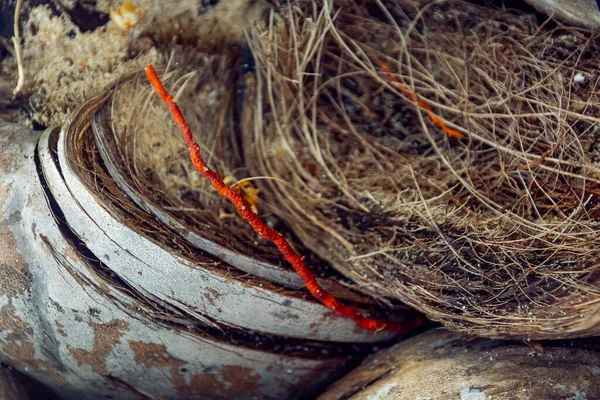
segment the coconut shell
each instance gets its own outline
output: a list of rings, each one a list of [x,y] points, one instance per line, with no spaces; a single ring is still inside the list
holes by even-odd
[[[570,24],[594,29],[600,27],[600,16],[599,3],[594,0],[528,0],[526,1],[540,11],[552,17]]]
[[[223,307],[238,307],[239,314],[250,314],[257,320],[267,320],[259,313],[268,312],[269,304],[252,311],[243,309],[258,290],[274,289],[273,295],[286,296],[276,288],[244,285],[240,279],[236,284],[232,275],[203,274],[190,277],[184,272],[195,274],[219,264],[213,261],[208,264],[197,259],[185,264],[176,249],[167,250],[172,233],[151,242],[140,233],[136,237],[112,236],[124,230],[131,219],[111,220],[89,205],[90,199],[80,195],[84,185],[73,177],[63,157],[57,153],[56,130],[48,130],[38,142],[40,134],[23,126],[0,122],[0,283],[0,360],[45,385],[66,398],[117,396],[124,399],[155,397],[213,399],[288,398],[317,391],[344,372],[356,351],[354,344],[341,348],[331,342],[299,339],[256,332],[238,326],[227,318],[218,322],[202,314],[208,310],[199,304],[185,304],[177,294],[183,291],[182,281],[219,281],[223,282]],[[197,283],[190,287],[197,291],[191,298],[210,298],[207,304],[221,302],[221,293]],[[121,269],[118,253],[136,256],[139,268],[132,275]],[[125,197],[96,179],[98,199],[110,194],[115,202]],[[157,287],[140,282],[137,278],[158,282],[176,279],[163,295]],[[107,247],[107,237],[118,239],[119,249]],[[137,226],[149,228],[143,221],[149,217],[138,214]],[[160,226],[155,225],[144,233],[161,234]],[[156,274],[154,262],[170,267]],[[91,239],[105,246],[93,246],[96,254],[88,247]],[[274,301],[278,307],[288,304],[284,297]],[[365,334],[354,332],[340,332],[344,337]],[[337,331],[354,329],[350,320],[348,324]],[[284,312],[281,318],[295,319],[290,313]],[[86,220],[82,219],[83,210],[90,210]],[[237,306],[226,302],[238,298]],[[88,224],[84,230],[76,224]],[[105,238],[97,230],[101,226]]]
[[[361,399],[403,400],[408,399],[433,399],[440,400],[451,399],[472,400],[486,399],[503,400],[515,399],[532,400],[595,399],[600,397],[600,350],[593,339],[578,342],[558,343],[549,342],[542,345],[529,346],[518,342],[479,339],[454,333],[442,328],[426,332],[378,353],[335,384],[321,396],[318,400]]]

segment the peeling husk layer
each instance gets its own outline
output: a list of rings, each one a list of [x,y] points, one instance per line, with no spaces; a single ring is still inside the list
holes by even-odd
[[[303,244],[373,297],[403,301],[453,329],[494,338],[564,338],[600,335],[599,222],[598,112],[595,75],[599,61],[595,38],[585,32],[540,25],[533,15],[518,15],[459,2],[351,0],[304,2],[283,12],[283,21],[273,17],[269,26],[254,32],[252,44],[257,66],[257,75],[248,75],[245,111],[242,122],[245,160],[251,176],[271,177],[258,182],[268,208],[291,229]],[[412,102],[407,87],[450,127],[462,133],[462,139],[450,138],[425,110]]]
[[[66,166],[61,169],[78,205],[70,204],[72,211],[66,210],[67,219],[78,236],[82,237],[91,252],[110,255],[103,258],[111,272],[125,280],[142,292],[148,293],[212,326],[223,324],[230,327],[278,335],[281,340],[289,341],[292,337],[313,340],[354,343],[379,341],[391,339],[393,335],[388,332],[373,333],[355,328],[353,321],[336,316],[303,291],[292,291],[255,276],[251,276],[215,259],[208,254],[191,247],[184,238],[169,229],[160,219],[142,211],[148,205],[137,196],[139,206],[116,187],[123,184],[124,177],[116,172],[115,165],[104,164],[97,143],[106,144],[99,136],[96,143],[92,132],[96,127],[96,120],[101,118],[104,105],[109,104],[110,94],[125,82],[117,81],[103,93],[83,104],[79,110],[71,116],[70,123],[63,128],[63,140],[58,142],[57,153]],[[122,79],[126,82],[137,75],[133,74]],[[129,249],[126,253],[121,250],[125,243]],[[328,320],[326,327],[317,321]],[[102,211],[110,209],[112,216]],[[90,118],[94,121],[90,130]],[[111,163],[114,158],[106,157]]]

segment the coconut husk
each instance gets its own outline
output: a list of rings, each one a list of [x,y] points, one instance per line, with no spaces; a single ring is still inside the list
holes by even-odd
[[[287,289],[305,289],[302,280],[290,267],[282,263],[282,257],[274,245],[257,234],[228,201],[220,196],[205,178],[199,175],[190,162],[188,148],[164,104],[156,97],[143,73],[133,73],[104,90],[101,97],[109,100],[92,113],[91,124],[97,145],[108,173],[136,205],[152,215],[194,247],[212,255],[247,274],[247,280],[262,285],[260,278]],[[239,137],[238,107],[235,99],[240,86],[237,78],[240,60],[231,56],[189,52],[187,47],[173,46],[169,64],[161,73],[163,80],[182,108],[207,161],[222,177],[250,203],[269,225],[278,229],[282,228],[278,219],[269,212],[265,213],[262,196],[253,184],[262,177],[250,177],[243,163],[243,151]],[[319,277],[319,282],[338,297],[365,306],[373,306],[373,300],[363,294],[350,290],[342,284],[343,280],[321,260],[307,251],[296,239],[290,238],[307,258],[307,262]],[[398,305],[395,310],[407,310],[406,305]]]
[[[567,338],[600,334],[599,256],[600,178],[598,164],[597,36],[540,22],[535,16],[490,9],[458,1],[362,0],[318,1],[301,2],[253,34],[252,44],[257,64],[257,75],[248,77],[248,94],[243,122],[245,163],[252,175],[274,178],[258,182],[270,210],[290,228],[302,243],[355,283],[360,290],[378,298],[401,300],[453,329],[487,337]],[[416,104],[418,98],[431,112]]]
[[[120,170],[120,178],[113,171],[113,177],[126,180],[129,186],[140,194],[139,205],[143,202],[154,204],[168,215],[185,225],[187,229],[199,232],[208,239],[245,254],[252,254],[257,237],[241,218],[237,218],[234,209],[211,187],[210,183],[197,173],[189,161],[187,145],[181,137],[177,127],[173,125],[168,109],[155,97],[144,76],[123,84],[115,90],[110,107],[105,107],[105,116],[99,116],[94,125],[98,135],[114,135],[105,154],[111,153],[115,164]],[[182,108],[189,111],[186,116],[205,152],[209,161],[221,175],[233,178],[232,184],[245,178],[239,145],[234,136],[233,102],[235,61],[228,57],[204,54],[185,60],[176,61],[172,64],[187,66],[187,70],[183,69],[167,71],[164,75],[166,83]]]

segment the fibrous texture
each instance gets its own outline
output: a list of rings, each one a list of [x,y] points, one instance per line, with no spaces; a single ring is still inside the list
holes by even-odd
[[[273,177],[260,183],[267,204],[307,247],[331,264],[364,291],[380,299],[400,299],[453,328],[485,336],[548,338],[584,336],[599,333],[599,222],[598,111],[593,72],[599,63],[595,37],[583,32],[540,24],[534,17],[479,7],[460,2],[422,2],[402,0],[303,1],[253,34],[252,45],[257,64],[256,81],[247,101],[244,140],[245,161],[252,175]],[[444,126],[463,135],[450,135]]]
[[[292,266],[305,283],[306,287],[313,296],[326,306],[341,316],[353,319],[359,327],[373,331],[386,330],[397,332],[406,332],[410,328],[421,325],[421,320],[417,319],[408,326],[403,324],[369,318],[362,315],[358,309],[344,304],[339,301],[323,288],[319,284],[304,262],[304,258],[297,253],[281,233],[266,225],[251,207],[237,191],[226,184],[220,175],[209,168],[201,156],[200,147],[195,139],[187,122],[181,110],[172,96],[166,90],[151,64],[146,69],[146,74],[155,91],[168,107],[175,122],[181,131],[187,145],[192,163],[197,172],[210,183],[217,192],[232,203],[243,219],[249,223],[257,234],[275,244],[283,256]]]

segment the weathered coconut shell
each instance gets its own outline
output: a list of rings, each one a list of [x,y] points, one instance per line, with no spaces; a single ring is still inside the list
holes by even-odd
[[[443,329],[435,329],[417,336],[378,353],[355,370],[333,385],[319,400],[357,399],[382,400],[428,399],[495,400],[524,399],[536,400],[591,399],[600,398],[600,348],[594,339],[576,342],[557,343],[549,342],[541,347],[528,346],[519,342],[479,339],[450,332]]]
[[[378,334],[355,328],[353,321],[335,316],[332,312],[310,298],[303,298],[281,291],[276,287],[265,282],[254,284],[235,271],[215,269],[215,261],[206,257],[194,260],[175,254],[131,227],[126,226],[108,211],[109,205],[100,203],[97,196],[78,179],[65,157],[64,142],[69,139],[63,135],[58,145],[63,182],[58,169],[53,163],[45,136],[40,143],[40,156],[49,187],[65,212],[67,222],[89,248],[121,278],[138,290],[149,293],[166,304],[182,309],[196,317],[267,333],[308,339],[350,342],[369,342],[391,339],[393,335],[385,332]],[[125,245],[129,251],[122,251]]]
[[[133,224],[126,223],[118,209],[102,198],[96,183],[97,178],[89,171],[92,166],[84,166],[84,156],[93,150],[80,147],[87,140],[94,146],[91,133],[85,130],[91,116],[109,97],[103,94],[87,102],[70,118],[70,122],[64,128],[57,148],[60,167],[55,165],[44,138],[40,146],[42,163],[51,190],[67,210],[66,219],[85,244],[119,276],[133,286],[151,294],[166,303],[195,315],[200,314],[214,321],[257,331],[289,337],[340,342],[366,343],[388,340],[395,336],[388,332],[374,333],[357,328],[352,320],[339,317],[303,292],[284,290],[259,276],[250,278],[202,252],[189,249],[187,253],[193,252],[194,261],[184,254],[176,254],[165,245],[164,240],[148,234]],[[155,219],[149,214],[139,214],[138,219]],[[130,209],[135,211],[138,207],[125,199]],[[122,252],[123,243],[128,243],[128,252]],[[178,234],[171,232],[170,237],[175,238]],[[163,228],[170,232],[168,224]]]
[[[552,17],[568,23],[594,29],[600,27],[600,11],[598,2],[591,0],[525,0],[530,4],[536,8]]]
[[[222,399],[289,398],[313,391],[343,372],[351,358],[325,343],[321,345],[313,341],[296,341],[296,348],[291,348],[279,340],[279,348],[268,346],[270,337],[230,329],[225,325],[219,330],[203,323],[202,319],[174,307],[143,288],[121,279],[86,248],[84,238],[72,231],[58,201],[48,187],[41,159],[36,153],[39,134],[22,127],[1,123],[0,129],[0,247],[0,359],[14,368],[50,386],[66,398],[113,396],[126,399],[153,397]],[[128,253],[127,243],[121,242],[122,252]],[[248,287],[239,291],[251,292]]]

